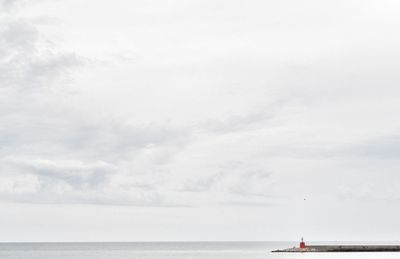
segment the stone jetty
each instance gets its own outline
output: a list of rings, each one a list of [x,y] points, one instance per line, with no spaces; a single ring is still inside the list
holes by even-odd
[[[271,251],[274,252],[292,253],[315,252],[400,252],[400,245],[306,245],[302,238],[299,247],[296,247]]]

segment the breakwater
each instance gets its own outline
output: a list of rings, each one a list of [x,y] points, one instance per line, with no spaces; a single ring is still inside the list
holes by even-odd
[[[275,250],[271,252],[286,252],[290,253],[292,252],[296,253],[309,252],[400,252],[400,245],[312,245],[308,246],[301,247],[296,247],[279,250]]]

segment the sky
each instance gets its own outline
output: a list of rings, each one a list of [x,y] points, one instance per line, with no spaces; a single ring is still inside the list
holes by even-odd
[[[0,241],[133,241],[298,240],[303,236],[308,240],[399,240],[400,192],[400,93],[398,68],[400,64],[400,2],[392,0],[340,0],[336,1],[298,0],[267,1],[263,0],[169,0],[113,0],[0,0]]]

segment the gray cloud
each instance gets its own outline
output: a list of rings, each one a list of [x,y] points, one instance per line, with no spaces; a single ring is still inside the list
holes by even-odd
[[[3,8],[7,10],[11,8],[16,6],[17,4],[21,2],[21,0],[0,0],[0,8]]]
[[[104,120],[80,120],[81,116],[73,112],[61,110],[45,111],[40,106],[30,103],[30,112],[24,109],[15,111],[9,116],[4,116],[0,121],[6,127],[0,127],[0,154],[4,159],[0,161],[3,166],[0,175],[17,184],[22,176],[36,184],[34,188],[28,183],[33,189],[27,187],[25,192],[12,189],[0,196],[9,199],[13,190],[18,197],[18,201],[37,202],[43,199],[48,203],[81,203],[112,204],[147,206],[176,206],[176,201],[163,199],[159,192],[159,188],[166,186],[164,167],[175,154],[185,147],[190,139],[187,131],[178,130],[167,126],[147,125],[143,126],[126,124]],[[37,112],[42,114],[41,119],[34,116]],[[18,176],[14,181],[9,173]]]
[[[382,160],[400,160],[400,136],[396,135],[392,135],[390,136],[385,136],[378,138],[369,139],[363,143],[358,143],[348,147],[344,147],[343,149],[336,152],[336,156],[341,151],[346,156],[357,157],[361,159],[369,160],[373,159],[373,160],[377,159]]]
[[[178,191],[189,192],[206,192],[210,191],[217,182],[218,180],[222,178],[222,174],[216,174],[211,176],[207,177],[192,179],[186,180],[182,188]]]
[[[134,124],[104,116],[94,116],[92,112],[83,113],[77,108],[70,105],[64,100],[74,98],[74,94],[64,90],[72,72],[82,65],[84,58],[72,52],[68,53],[58,51],[56,46],[42,34],[30,19],[15,18],[11,15],[2,17],[0,28],[0,89],[3,93],[0,97],[0,166],[1,170],[0,199],[19,202],[48,203],[84,203],[147,206],[175,206],[174,201],[163,198],[154,184],[166,182],[161,178],[155,181],[152,177],[161,174],[163,165],[181,148],[187,143],[188,134],[186,130],[180,130],[168,125],[158,125],[153,123],[141,124]],[[17,1],[1,1],[1,6],[8,10],[17,5]],[[140,165],[132,165],[137,159],[146,165],[155,164],[151,170]]]
[[[114,172],[116,168],[111,165],[101,161],[90,164],[85,164],[81,161],[73,161],[69,160],[65,161],[56,160],[54,161],[42,159],[13,159],[7,158],[2,160],[2,164],[6,164],[6,166],[16,173],[32,175],[38,178],[39,182],[48,182],[50,186],[52,183],[62,182],[69,185],[70,187],[79,189],[95,187],[105,182],[108,180],[108,176]]]
[[[264,202],[246,201],[227,201],[219,203],[220,205],[227,206],[246,207],[268,207],[275,206],[278,204],[275,202]]]
[[[122,178],[122,181],[113,181],[114,178],[121,176],[121,166],[117,166],[100,161],[93,162],[72,160],[54,160],[6,157],[0,161],[1,169],[0,199],[26,203],[73,204],[123,205],[138,206],[181,206],[174,201],[165,199],[154,186],[151,182],[141,178],[140,174],[136,177],[132,177],[137,183],[130,183],[130,178]]]
[[[29,20],[4,18],[0,27],[0,52],[2,55],[0,62],[0,76],[1,88],[13,88],[21,90],[33,90],[37,88],[48,88],[54,86],[59,81],[67,79],[71,68],[74,68],[82,64],[82,59],[78,57],[75,53],[57,53],[48,42],[41,36],[36,27],[30,24]]]
[[[271,190],[270,190],[272,182],[271,181],[271,173],[260,170],[255,171],[241,172],[235,180],[231,184],[228,189],[231,193],[240,195],[248,197],[255,196],[267,197],[271,197]]]
[[[178,191],[185,195],[189,195],[192,199],[192,204],[201,203],[206,199],[209,204],[232,206],[269,206],[276,203],[277,199],[276,190],[273,189],[274,183],[273,174],[260,168],[260,165],[231,161],[220,167],[217,172],[202,172],[202,176],[196,175],[189,177],[182,184]]]
[[[271,157],[284,157],[300,159],[313,159],[330,160],[328,159],[337,160],[363,160],[367,161],[376,160],[400,160],[400,137],[397,135],[384,135],[382,136],[377,136],[371,137],[361,140],[356,140],[349,143],[335,142],[327,142],[323,143],[311,139],[305,140],[301,143],[292,143],[291,145],[271,146],[264,149],[266,154]]]
[[[59,110],[47,111],[47,107],[51,106],[52,102],[45,104],[45,105],[37,103],[35,99],[28,99],[31,103],[24,108],[3,105],[3,112],[6,113],[15,109],[11,116],[9,113],[2,118],[3,125],[9,125],[0,128],[1,135],[0,142],[3,144],[0,153],[14,152],[25,153],[33,152],[37,155],[49,155],[54,152],[64,153],[69,157],[93,159],[100,158],[113,161],[120,158],[135,154],[144,149],[154,149],[160,146],[167,149],[171,152],[174,147],[183,147],[191,137],[186,130],[179,130],[173,127],[166,125],[137,125],[121,122],[117,122],[101,118],[97,119],[86,119],[86,117],[64,108]],[[41,113],[42,117],[36,117],[34,113]],[[159,162],[162,163],[161,156]]]

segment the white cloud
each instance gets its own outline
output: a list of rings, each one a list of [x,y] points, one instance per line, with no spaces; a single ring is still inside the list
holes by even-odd
[[[0,200],[7,202],[30,204],[44,203],[59,206],[75,204],[157,208],[169,208],[170,220],[177,224],[175,212],[194,216],[184,209],[202,210],[202,216],[216,208],[232,210],[246,221],[259,214],[257,225],[304,220],[306,226],[315,216],[338,223],[336,208],[357,211],[358,202],[365,202],[364,212],[377,207],[368,197],[393,203],[400,196],[396,184],[379,178],[383,175],[397,179],[399,147],[398,63],[400,38],[397,32],[400,19],[396,12],[398,5],[392,1],[371,2],[359,1],[339,1],[331,4],[318,1],[297,2],[233,1],[160,1],[152,4],[129,1],[95,1],[62,0],[58,1],[0,1]],[[157,223],[162,218],[147,212],[141,216],[152,215]],[[234,218],[225,229],[230,229],[237,223]],[[276,234],[282,231],[268,225]],[[287,229],[299,230],[295,224]],[[333,206],[326,209],[327,200]],[[371,215],[366,221],[375,222]],[[237,208],[247,206],[245,211]],[[271,217],[267,223],[262,220]]]

